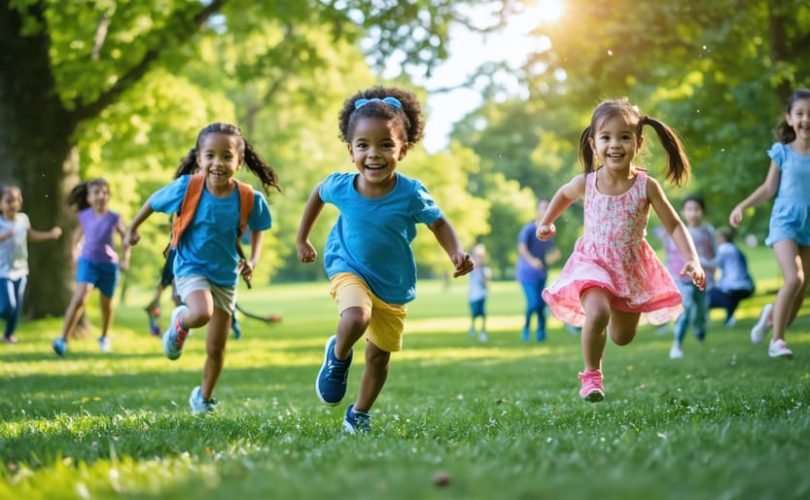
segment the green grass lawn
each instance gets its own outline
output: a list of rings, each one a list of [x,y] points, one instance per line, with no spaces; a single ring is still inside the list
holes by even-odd
[[[353,366],[347,403],[328,408],[317,401],[313,387],[326,339],[335,328],[336,314],[326,284],[281,285],[242,293],[242,303],[252,309],[285,314],[280,326],[244,320],[245,338],[229,342],[225,369],[216,393],[221,405],[215,414],[196,418],[189,414],[187,400],[191,388],[199,383],[204,354],[203,331],[194,332],[181,359],[173,363],[163,358],[159,341],[148,336],[142,306],[146,295],[135,293],[117,313],[112,354],[101,355],[94,337],[72,342],[67,359],[57,359],[48,346],[61,327],[59,318],[24,323],[17,346],[0,345],[0,455],[3,469],[0,498],[196,497],[243,498],[254,497],[303,498],[332,496],[381,498],[809,498],[810,483],[810,301],[788,334],[794,360],[769,360],[764,346],[752,346],[747,332],[778,283],[771,257],[754,258],[762,294],[743,303],[735,329],[724,329],[715,314],[705,346],[688,337],[683,361],[668,360],[671,338],[644,325],[633,343],[623,349],[609,343],[605,357],[606,402],[592,405],[578,400],[579,340],[551,321],[548,342],[524,344],[519,339],[523,299],[515,283],[495,283],[490,302],[490,343],[481,344],[467,336],[466,280],[458,280],[447,290],[438,282],[420,282],[418,300],[410,306],[404,352],[394,355],[389,380],[373,412],[373,432],[367,436],[346,436],[339,431],[343,412],[357,389],[363,363]],[[436,485],[440,473],[449,476],[449,485]],[[97,322],[96,306],[91,306],[91,319]]]

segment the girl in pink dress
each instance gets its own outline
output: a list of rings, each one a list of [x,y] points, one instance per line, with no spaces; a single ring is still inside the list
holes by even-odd
[[[666,178],[674,185],[680,185],[688,179],[689,164],[677,135],[662,122],[640,114],[627,100],[609,100],[601,103],[593,113],[591,124],[580,136],[580,153],[585,172],[558,189],[537,228],[536,236],[543,241],[553,237],[556,231],[554,222],[571,203],[584,196],[585,200],[584,234],[577,242],[557,281],[542,293],[555,318],[582,328],[582,348],[585,370],[578,375],[581,382],[580,397],[594,403],[604,399],[601,364],[608,331],[615,344],[625,345],[633,340],[642,314],[653,324],[660,324],[677,317],[682,310],[680,295],[672,279],[645,239],[650,205],[654,210],[686,261],[680,274],[690,276],[695,284],[702,289],[704,284],[704,273],[688,231],[667,199],[659,183],[632,163],[643,142],[642,129],[645,124],[653,127],[667,154]]]

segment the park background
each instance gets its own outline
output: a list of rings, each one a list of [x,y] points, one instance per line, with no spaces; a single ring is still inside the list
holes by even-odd
[[[680,132],[693,165],[693,179],[682,189],[667,189],[673,203],[695,191],[707,199],[707,221],[723,226],[732,207],[765,178],[771,134],[792,89],[809,84],[810,6],[799,0],[638,1],[264,0],[98,0],[92,1],[0,0],[0,179],[22,186],[25,210],[36,228],[76,226],[63,200],[77,181],[102,176],[112,185],[111,208],[129,219],[152,191],[167,183],[201,127],[212,121],[234,121],[279,174],[284,192],[269,194],[275,226],[267,235],[255,291],[242,294],[252,308],[284,312],[287,322],[275,329],[254,322],[241,344],[232,343],[219,395],[231,405],[212,420],[193,420],[186,415],[182,391],[198,376],[201,343],[177,367],[164,362],[142,327],[143,290],[157,278],[169,226],[156,216],[147,223],[121,290],[124,298],[116,324],[116,353],[108,359],[78,346],[68,362],[51,360],[47,342],[55,336],[72,287],[69,240],[30,245],[31,277],[21,346],[1,353],[4,379],[0,447],[7,495],[189,495],[200,490],[218,495],[255,486],[255,493],[359,492],[433,495],[582,496],[606,489],[614,495],[768,497],[808,495],[808,481],[799,471],[808,458],[808,324],[804,310],[790,340],[800,359],[776,365],[747,343],[746,330],[780,282],[767,249],[749,249],[760,294],[742,309],[740,327],[717,332],[717,340],[673,370],[666,357],[667,339],[648,332],[627,350],[612,350],[616,398],[600,408],[583,407],[575,398],[578,340],[560,332],[544,347],[517,343],[521,298],[512,278],[517,230],[531,218],[536,197],[548,195],[577,172],[577,139],[599,99],[624,95]],[[327,173],[353,168],[337,135],[337,111],[355,90],[379,83],[409,87],[426,101],[461,88],[477,92],[476,105],[453,124],[447,143],[410,152],[400,171],[425,182],[466,244],[486,243],[494,273],[492,345],[471,347],[466,336],[464,282],[443,282],[451,265],[426,230],[413,243],[421,277],[440,280],[422,283],[412,311],[414,335],[380,402],[382,439],[355,442],[334,436],[339,416],[314,404],[309,380],[317,369],[320,344],[335,325],[321,265],[299,265],[292,244],[306,195]],[[437,88],[430,78],[451,54],[453,35],[474,34],[486,42],[517,27],[531,26],[527,46],[503,48],[503,53],[526,52],[518,63],[485,60],[453,85]],[[581,208],[574,206],[560,219],[558,243],[566,255],[581,230]],[[747,212],[742,231],[761,240],[767,229],[769,205]],[[658,174],[664,161],[649,131],[642,163]],[[336,212],[327,210],[312,234],[320,249]],[[450,489],[434,489],[431,474],[455,470]],[[608,474],[601,481],[591,480],[587,459]]]

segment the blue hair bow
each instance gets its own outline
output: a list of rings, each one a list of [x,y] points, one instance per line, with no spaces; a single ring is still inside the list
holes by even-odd
[[[397,98],[388,96],[381,99],[379,98],[374,98],[370,99],[362,98],[355,101],[354,106],[355,110],[359,109],[367,104],[371,102],[382,102],[387,104],[398,109],[402,109],[402,104]]]

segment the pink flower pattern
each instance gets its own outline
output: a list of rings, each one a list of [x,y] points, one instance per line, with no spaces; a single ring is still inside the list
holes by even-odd
[[[634,183],[625,193],[613,196],[600,193],[596,186],[596,171],[587,175],[584,212],[585,216],[583,236],[579,238],[572,253],[555,283],[544,290],[542,296],[555,317],[561,321],[577,326],[583,326],[585,317],[580,298],[582,292],[592,287],[604,288],[612,295],[611,307],[619,311],[642,313],[642,320],[654,324],[661,324],[676,318],[682,312],[681,297],[674,282],[645,238],[650,206],[646,193],[647,175],[645,170],[638,170]]]

